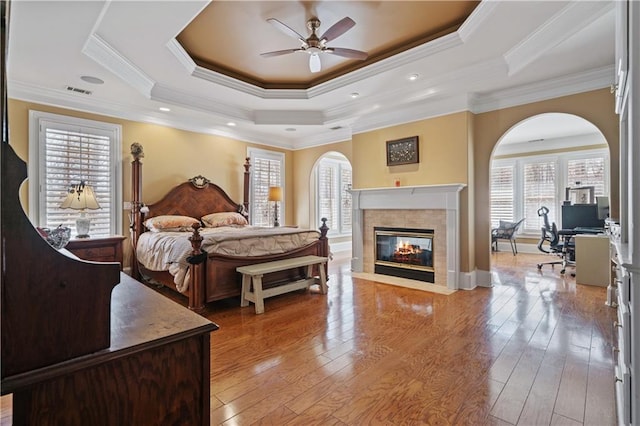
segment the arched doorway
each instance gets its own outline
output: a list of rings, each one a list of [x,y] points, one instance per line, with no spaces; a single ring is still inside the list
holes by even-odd
[[[347,157],[337,151],[332,151],[323,154],[316,162],[311,172],[309,193],[313,195],[310,198],[310,204],[311,223],[320,223],[321,218],[327,218],[327,224],[330,229],[328,234],[332,253],[350,251],[351,247],[352,213],[351,195],[348,190],[352,188],[352,166]]]
[[[605,137],[595,125],[578,116],[564,113],[545,113],[530,117],[517,123],[502,136],[492,151],[490,163],[490,216],[492,228],[498,227],[501,222],[515,222],[524,219],[516,236],[517,250],[522,253],[538,253],[537,244],[541,236],[542,218],[536,213],[541,206],[548,207],[550,219],[562,226],[561,207],[567,196],[567,188],[593,186],[594,196],[608,197],[610,188],[609,148]],[[508,241],[498,242],[497,251],[512,250]]]

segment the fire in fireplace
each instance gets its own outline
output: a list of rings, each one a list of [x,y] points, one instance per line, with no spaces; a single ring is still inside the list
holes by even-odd
[[[374,272],[376,273],[401,277],[434,283],[435,277],[433,258],[433,245],[434,231],[430,229],[420,229],[375,227],[375,259]]]

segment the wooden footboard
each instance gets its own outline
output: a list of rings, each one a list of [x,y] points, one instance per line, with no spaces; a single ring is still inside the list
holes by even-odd
[[[189,262],[191,263],[190,269],[191,281],[188,292],[189,296],[189,308],[196,311],[201,311],[204,307],[205,303],[241,295],[241,275],[236,271],[236,267],[291,258],[309,255],[326,257],[330,256],[327,236],[328,228],[324,217],[320,229],[321,237],[314,243],[286,253],[265,256],[240,258],[213,254],[205,254],[200,248],[201,239],[196,238],[197,228],[191,238],[193,249]],[[268,288],[284,282],[294,281],[305,277],[306,271],[304,267],[271,274],[263,278],[263,287]]]

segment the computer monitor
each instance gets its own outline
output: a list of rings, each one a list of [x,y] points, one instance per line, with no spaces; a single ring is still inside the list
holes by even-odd
[[[604,228],[604,220],[599,218],[598,211],[598,204],[576,204],[572,205],[562,205],[562,229],[587,228]]]

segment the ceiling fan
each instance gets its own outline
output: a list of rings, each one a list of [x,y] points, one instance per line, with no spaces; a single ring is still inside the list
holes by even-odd
[[[300,48],[292,49],[288,49],[262,53],[261,56],[266,57],[273,57],[298,52],[304,52],[309,54],[309,67],[311,72],[314,73],[321,71],[320,53],[328,53],[347,58],[363,60],[367,58],[368,54],[362,51],[352,49],[335,47],[329,47],[325,44],[340,36],[350,29],[355,25],[355,21],[348,17],[343,18],[328,29],[319,38],[316,34],[316,30],[320,27],[321,22],[315,17],[308,20],[307,26],[311,32],[308,38],[305,38],[293,29],[273,17],[266,20],[284,33],[297,39],[301,44]]]

